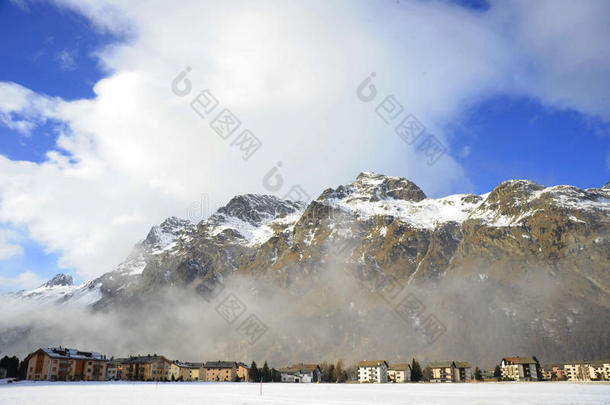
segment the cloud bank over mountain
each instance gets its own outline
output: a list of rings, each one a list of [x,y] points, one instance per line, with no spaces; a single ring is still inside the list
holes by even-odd
[[[26,229],[29,237],[50,251],[60,253],[59,267],[73,268],[85,280],[115,268],[150,225],[172,215],[184,216],[204,198],[210,208],[201,210],[200,218],[226,202],[231,196],[248,192],[270,193],[261,180],[276,165],[284,182],[274,193],[282,197],[297,183],[314,199],[328,184],[343,184],[363,169],[400,175],[413,180],[431,196],[470,191],[473,187],[452,146],[454,139],[446,127],[460,122],[466,110],[497,94],[531,97],[549,108],[572,110],[593,122],[610,120],[610,82],[606,77],[610,62],[609,26],[610,4],[604,1],[574,2],[535,1],[493,2],[484,10],[465,9],[449,2],[298,2],[294,1],[182,2],[161,3],[102,0],[54,0],[51,4],[78,12],[88,18],[97,30],[121,34],[124,40],[98,50],[96,56],[108,75],[94,85],[94,99],[64,100],[54,95],[38,94],[18,83],[0,82],[0,122],[14,130],[16,136],[28,136],[37,128],[49,124],[58,140],[43,162],[15,161],[0,155],[0,221],[12,229]],[[401,140],[377,115],[374,108],[388,95],[394,95],[408,113],[414,114],[448,149],[448,153],[432,167],[421,154]],[[224,108],[229,108],[264,144],[248,161],[209,127],[211,117],[203,119],[188,105],[199,92],[208,88]],[[378,97],[373,103],[364,103],[356,97],[356,87],[374,71]],[[193,92],[182,98],[171,92],[171,82],[188,67]]]

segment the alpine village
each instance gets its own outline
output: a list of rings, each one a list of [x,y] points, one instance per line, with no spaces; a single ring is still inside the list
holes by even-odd
[[[103,354],[61,347],[38,348],[20,362],[18,358],[5,356],[0,361],[0,378],[13,378],[17,380],[48,381],[115,381],[119,380],[164,382],[187,381],[226,382],[339,383],[400,383],[415,382],[448,383],[498,381],[610,381],[610,359],[585,361],[581,360],[564,361],[559,363],[541,364],[536,357],[503,357],[494,369],[486,370],[473,367],[469,362],[454,360],[431,361],[423,368],[414,357],[411,362],[391,363],[385,360],[363,360],[354,365],[345,366],[341,359],[335,364],[326,362],[315,364],[298,363],[281,368],[270,368],[266,361],[260,369],[254,360],[249,366],[244,362],[221,360],[191,362],[172,360],[160,354],[137,355],[121,358],[109,357]]]

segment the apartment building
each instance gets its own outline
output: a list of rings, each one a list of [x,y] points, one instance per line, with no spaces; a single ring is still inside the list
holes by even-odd
[[[159,355],[149,355],[145,356],[132,356],[126,359],[122,363],[122,379],[141,381],[162,381],[168,379],[170,368],[172,362],[163,356]]]
[[[237,363],[233,361],[222,361],[209,361],[205,363],[204,367],[205,375],[204,379],[211,382],[216,381],[232,381],[236,380],[237,376]]]
[[[576,361],[572,361],[564,362],[564,369],[567,380],[572,381],[610,380],[610,360],[597,360],[587,361],[580,360]]]
[[[237,375],[240,381],[246,382],[249,381],[249,368],[245,363],[239,362],[237,364]]]
[[[464,362],[449,360],[445,361],[437,361],[431,362],[428,366],[431,371],[430,382],[464,382],[471,378],[471,366],[468,362]]]
[[[508,379],[516,381],[534,381],[538,380],[537,369],[537,363],[532,357],[506,357],[502,359],[501,364],[502,377]]]
[[[549,381],[562,381],[567,379],[565,374],[564,365],[560,363],[548,363],[550,364],[545,364],[541,366],[541,373],[544,380]]]
[[[178,369],[178,379],[182,381],[204,381],[204,363],[182,362],[176,362],[172,365],[177,365]]]
[[[409,382],[411,379],[411,367],[409,363],[395,363],[393,364],[389,364],[387,372],[388,376],[388,382],[400,383]]]
[[[388,363],[384,360],[365,360],[358,363],[358,379],[360,383],[386,383],[388,380]]]
[[[32,380],[65,381],[76,381],[80,380],[89,381],[104,381],[106,374],[106,366],[107,360],[105,356],[99,353],[82,351],[75,349],[58,347],[54,348],[41,348],[32,353],[28,357],[27,379]]]

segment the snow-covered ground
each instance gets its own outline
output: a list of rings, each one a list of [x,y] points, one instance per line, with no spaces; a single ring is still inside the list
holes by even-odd
[[[289,384],[274,383],[264,384],[261,397],[259,384],[249,383],[137,383],[126,382],[106,383],[42,383],[22,382],[0,385],[0,404],[20,405],[25,404],[64,405],[69,403],[88,404],[148,404],[289,404],[293,405],[318,404],[474,404],[610,404],[610,384],[598,383],[494,383],[460,384]]]

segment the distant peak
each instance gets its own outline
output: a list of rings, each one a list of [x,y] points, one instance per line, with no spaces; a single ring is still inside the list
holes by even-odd
[[[69,286],[73,285],[73,279],[71,276],[61,273],[59,273],[50,280],[46,282],[43,286],[46,287],[65,286]]]
[[[389,176],[372,172],[361,172],[353,183],[346,186],[339,186],[336,190],[330,189],[325,191],[320,198],[344,198],[349,197],[361,200],[373,201],[397,199],[417,202],[427,198],[426,194],[414,183],[405,178]]]
[[[263,219],[267,217],[276,217],[291,213],[304,207],[302,202],[295,202],[288,200],[283,200],[272,195],[245,194],[233,197],[226,205],[217,210],[217,214],[221,214],[227,217],[233,217],[252,224],[260,224]]]
[[[602,185],[601,189],[610,190],[610,181],[608,182],[603,186]]]
[[[528,198],[531,193],[545,189],[545,187],[533,181],[520,179],[521,180],[508,180],[501,183],[493,189],[488,198],[489,202],[497,201],[508,198],[513,199],[517,199]]]

